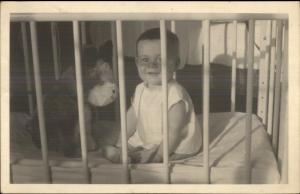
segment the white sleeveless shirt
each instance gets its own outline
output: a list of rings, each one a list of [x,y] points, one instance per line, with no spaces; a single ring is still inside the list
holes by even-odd
[[[137,129],[133,136],[130,137],[128,143],[132,146],[136,147],[140,146],[146,149],[150,149],[155,145],[161,144],[163,131],[162,128],[162,108],[163,104],[162,99],[162,87],[158,86],[149,88],[143,83],[140,83],[136,88],[132,105],[134,109],[137,120]],[[175,81],[173,80],[168,83],[168,111],[174,105],[182,100],[184,102],[187,115],[188,116],[186,124],[181,131],[180,138],[181,140],[178,146],[175,150],[175,154],[193,154],[199,151],[201,147],[202,143],[202,135],[199,122],[196,116],[191,98],[190,97],[186,90]]]

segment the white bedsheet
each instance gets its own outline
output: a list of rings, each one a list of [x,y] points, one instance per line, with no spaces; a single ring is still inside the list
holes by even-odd
[[[244,164],[245,140],[246,118],[246,113],[215,113],[210,115],[210,135],[209,158],[210,166],[228,167],[229,166],[239,166]],[[275,161],[272,149],[269,138],[263,125],[259,120],[257,116],[253,115],[252,118],[252,127],[251,156],[252,162],[254,167],[261,165],[267,165],[271,164]],[[203,157],[203,153],[198,154],[198,155],[185,160],[180,161],[180,163],[188,164],[197,166],[202,164]]]
[[[216,136],[216,138],[212,140],[210,144],[209,161],[213,171],[212,174],[212,182],[233,183],[231,182],[240,183],[244,183],[246,175],[244,170],[245,150],[245,140],[246,118],[246,114],[242,113],[215,113],[210,118],[210,126],[212,130],[212,137]],[[251,162],[252,168],[252,183],[278,183],[280,178],[275,157],[270,143],[269,138],[263,125],[259,120],[257,116],[253,115],[252,120]],[[187,160],[181,161],[182,163],[190,165],[202,165],[203,155],[201,152],[200,154]],[[225,172],[229,170],[229,174]],[[223,131],[220,133],[217,131]]]
[[[214,184],[226,184],[237,183],[241,184],[246,183],[246,176],[244,163],[245,153],[245,133],[246,113],[214,113],[210,115],[210,135],[209,158],[211,173],[210,182]],[[251,182],[254,184],[274,184],[279,183],[280,177],[275,157],[273,153],[269,138],[263,125],[259,120],[257,116],[253,115],[252,120],[251,162],[252,168],[252,177]],[[171,180],[172,183],[205,183],[203,163],[203,154],[202,152],[193,157],[179,161],[175,161],[172,169]],[[136,183],[151,182],[155,183],[163,181],[164,179],[161,166],[149,165],[139,165],[135,167],[133,181]],[[149,174],[143,172],[149,172]]]
[[[246,113],[210,113],[210,147],[209,158],[211,170],[211,183],[217,184],[245,183],[244,159],[245,155],[245,141],[244,141]],[[252,145],[251,143],[252,182],[257,184],[278,183],[280,178],[275,157],[267,134],[264,127],[257,117],[253,115],[252,124]],[[204,170],[202,164],[204,154],[201,153],[188,159],[173,162],[171,178],[173,183],[204,183]],[[16,131],[12,132],[14,135],[11,142],[11,146],[12,156],[19,158],[21,157],[32,158],[40,157],[40,153],[38,149],[34,148],[29,140],[27,134],[25,140],[19,141],[17,137],[24,137],[23,131],[20,133],[22,126],[15,124],[20,123],[20,117],[24,116],[18,115],[16,118],[12,117],[14,123],[11,129]],[[163,180],[163,175],[161,165],[153,164],[147,164],[141,165],[133,165],[131,172],[133,183],[155,183]],[[102,180],[100,177],[103,172],[106,172],[105,176],[112,175],[112,181],[114,176],[118,176],[118,172],[123,170],[115,170],[117,165],[112,165],[113,170],[110,171],[109,162],[101,157],[101,153],[94,152],[89,154],[90,158],[90,165],[95,167],[92,171],[92,177],[98,180]],[[97,126],[102,129],[98,134],[99,141],[103,141],[103,136],[107,136],[106,141],[114,141],[115,135],[115,131],[110,129],[115,125],[111,122],[98,122]],[[63,157],[54,153],[50,153],[50,159],[63,159]],[[95,183],[105,183],[100,181],[92,181]],[[65,179],[69,179],[67,173]],[[12,128],[17,126],[17,130]],[[26,155],[32,151],[31,155]]]

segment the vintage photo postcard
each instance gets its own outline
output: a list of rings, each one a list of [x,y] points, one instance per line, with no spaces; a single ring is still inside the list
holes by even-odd
[[[1,192],[6,193],[296,193],[300,192],[299,179],[299,107],[299,73],[299,2],[1,2]]]

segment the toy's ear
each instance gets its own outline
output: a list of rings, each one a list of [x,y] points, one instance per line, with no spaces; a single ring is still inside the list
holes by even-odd
[[[106,62],[110,64],[112,63],[113,51],[113,45],[111,40],[107,40],[104,44],[99,47],[99,51],[98,52],[100,58],[102,59]]]
[[[84,45],[82,55],[82,66],[85,67],[92,67],[96,64],[98,57],[98,55],[97,48],[92,46],[86,45]]]

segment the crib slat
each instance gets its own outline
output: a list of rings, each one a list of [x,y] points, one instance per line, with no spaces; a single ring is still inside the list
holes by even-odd
[[[77,96],[78,105],[79,123],[80,136],[81,148],[81,152],[83,165],[83,169],[85,173],[85,179],[88,184],[90,182],[90,178],[88,164],[87,152],[86,131],[85,125],[84,106],[83,92],[82,77],[81,64],[80,47],[80,43],[79,22],[77,21],[73,21],[73,32],[74,44],[75,64],[76,76]]]
[[[86,45],[87,43],[86,28],[86,22],[82,21],[83,22],[80,22],[81,38],[82,45]]]
[[[210,100],[209,102],[210,90],[210,59],[210,21],[208,20],[204,20],[203,23],[203,29],[204,51],[203,82],[203,142],[204,162],[205,175],[206,183],[209,184],[210,182],[210,175],[209,156],[209,117],[210,105],[209,107]]]
[[[111,26],[111,36],[113,48],[113,56],[112,58],[114,78],[116,81],[118,78],[118,70],[117,55],[116,38],[116,23],[113,21],[112,20],[110,24]]]
[[[171,23],[171,32],[175,33],[176,31],[176,24],[174,20],[172,20]]]
[[[261,46],[262,50],[259,52],[261,52],[261,56],[259,64],[259,80],[258,109],[257,107],[259,117],[262,118],[262,121],[265,125],[267,122],[267,112],[268,106],[267,102],[268,98],[269,76],[269,63],[270,49],[268,49],[269,45],[271,45],[271,21],[267,21],[266,28],[266,33],[264,34],[265,38],[260,42],[262,42]]]
[[[37,109],[38,113],[38,117],[40,133],[41,143],[42,155],[43,163],[45,170],[45,174],[47,182],[51,183],[51,176],[48,158],[48,157],[47,137],[45,123],[44,110],[42,98],[43,97],[42,93],[41,82],[40,72],[39,61],[38,44],[37,39],[36,22],[30,22],[31,42],[32,46],[33,64],[34,73],[34,77],[36,92]]]
[[[26,84],[28,96],[29,110],[30,115],[33,115],[34,105],[33,106],[32,82],[30,74],[29,57],[29,50],[27,38],[26,23],[27,22],[22,22],[21,24],[22,40],[23,52],[24,56],[25,68]]]
[[[282,54],[282,42],[283,28],[282,21],[279,20],[277,24],[277,35],[276,40],[277,38],[276,49],[276,62],[275,71],[276,69],[275,76],[275,87],[274,106],[274,111],[273,124],[272,143],[275,154],[276,155],[277,155],[278,149],[278,144],[279,124],[280,106],[280,102],[281,78],[281,74]]]
[[[124,56],[123,51],[123,47],[122,26],[122,22],[119,20],[117,20],[116,23],[117,44],[118,64],[119,83],[120,97],[120,102],[121,122],[121,129],[122,149],[122,161],[125,175],[126,179],[124,182],[129,183],[129,177],[128,158],[127,137],[127,133],[126,112],[126,96],[125,81],[124,60],[123,56]]]
[[[118,71],[117,54],[117,49],[116,44],[117,46],[116,39],[116,25],[115,21],[111,21],[111,35],[113,50],[112,57],[112,61],[113,73],[114,79],[117,83],[118,81]],[[120,102],[118,98],[115,101],[115,114],[116,122],[119,123],[120,121],[120,116],[119,112]]]
[[[255,21],[253,20],[249,20],[249,27],[248,34],[249,32],[248,40],[248,44],[247,63],[248,67],[247,74],[247,89],[246,108],[247,116],[245,134],[245,157],[246,175],[246,179],[248,183],[251,183],[251,141],[252,121],[252,114],[253,94],[253,70],[254,56],[255,26]]]
[[[267,127],[267,131],[270,136],[272,133],[273,115],[274,97],[274,82],[275,78],[274,73],[275,69],[275,65],[276,47],[276,27],[277,21],[273,20],[271,24],[272,26],[271,46],[270,61],[270,71],[269,88],[268,107],[268,111],[267,120],[268,118]]]
[[[281,118],[282,122],[280,124],[280,131],[279,138],[280,136],[280,141],[284,141],[281,144],[283,148],[281,167],[281,182],[279,183],[287,184],[288,182],[288,149],[288,111],[288,60],[288,41],[289,43],[288,36],[288,21],[285,21],[284,28],[284,39],[283,60],[283,64],[282,87],[283,87],[281,95],[282,97],[281,105],[282,103],[281,112]]]
[[[171,23],[171,32],[176,33],[176,24],[174,20],[172,20]],[[173,77],[174,80],[176,80],[176,72],[174,72]]]
[[[168,95],[167,74],[167,51],[166,28],[166,24],[164,20],[160,20],[160,29],[161,45],[161,49],[162,65],[161,63],[162,71],[162,84],[163,104],[163,158],[165,173],[165,183],[169,184],[170,182],[169,161],[169,152],[168,147],[169,143],[168,136],[169,138],[168,123]]]
[[[235,19],[233,22],[233,42],[232,59],[232,74],[231,79],[232,77],[231,84],[231,112],[235,112],[236,102],[236,75],[237,57],[237,22]]]
[[[140,23],[140,31],[142,34],[145,30],[145,23],[146,22],[142,21]]]
[[[58,53],[57,37],[56,35],[57,23],[53,22],[51,22],[51,30],[52,46],[53,53],[54,69],[55,79],[58,80],[59,78],[59,68],[58,55],[57,51]]]

